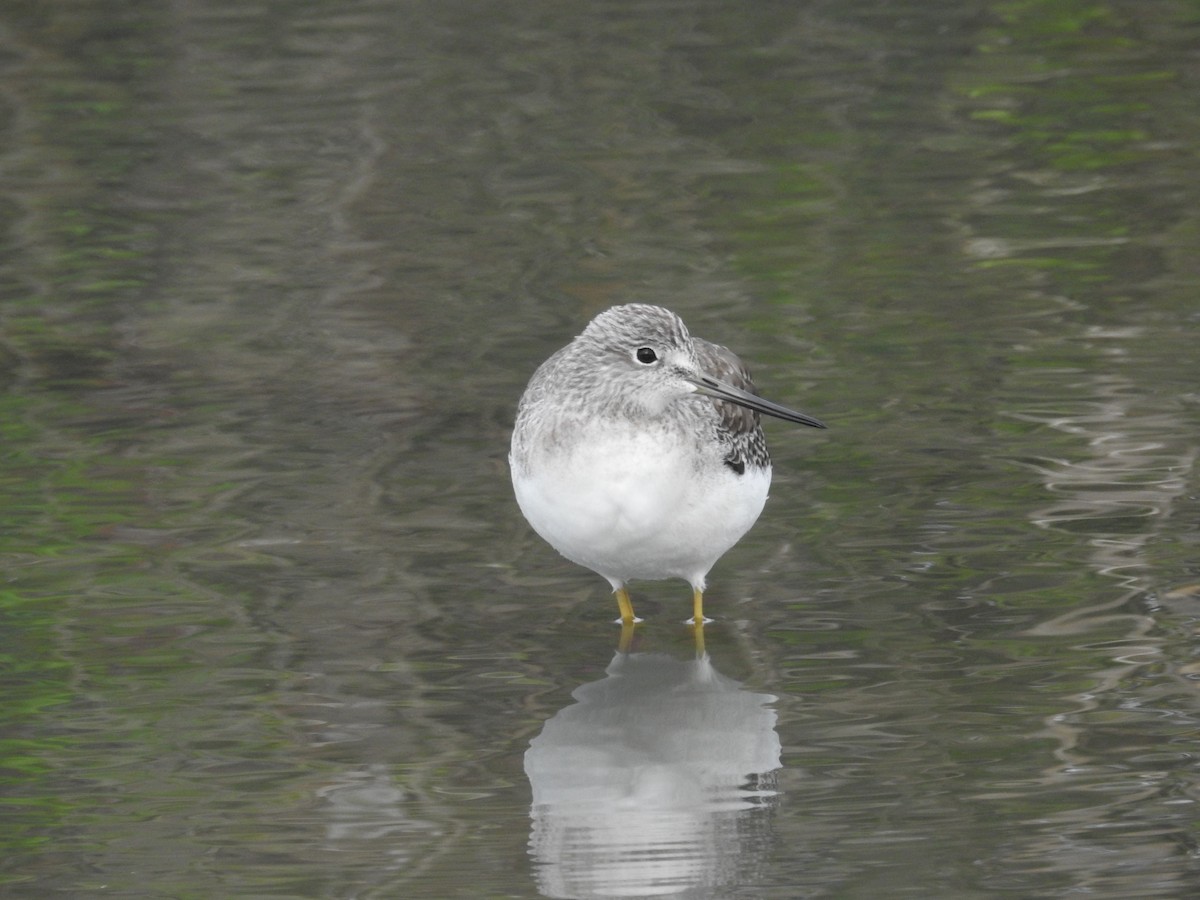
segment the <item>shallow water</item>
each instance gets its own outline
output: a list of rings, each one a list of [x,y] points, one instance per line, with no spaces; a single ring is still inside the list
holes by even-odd
[[[1200,616],[1199,333],[1196,13],[1180,3],[311,3],[293,6],[49,1],[0,11],[0,553],[1,750],[0,885],[5,896],[466,897],[1188,897],[1200,886],[1196,626]],[[661,303],[750,361],[764,395],[827,420],[828,433],[768,423],[776,480],[763,519],[711,572],[703,655],[684,626],[691,594],[682,582],[634,586],[643,625],[624,648],[604,581],[561,560],[524,525],[511,497],[505,456],[514,405],[533,367],[606,305],[631,300]]]

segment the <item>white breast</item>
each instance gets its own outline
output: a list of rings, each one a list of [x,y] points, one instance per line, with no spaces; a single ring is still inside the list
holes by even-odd
[[[740,476],[725,466],[715,446],[700,451],[698,442],[665,429],[613,428],[591,430],[567,450],[535,455],[524,469],[513,466],[513,483],[518,503],[532,527],[564,556],[605,576],[615,588],[629,580],[681,577],[702,590],[708,569],[755,523],[765,503],[771,478],[770,468],[749,468]]]

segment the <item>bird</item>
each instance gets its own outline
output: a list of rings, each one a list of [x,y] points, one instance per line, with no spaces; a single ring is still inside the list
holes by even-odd
[[[600,574],[613,588],[623,626],[638,623],[627,586],[631,580],[684,579],[693,591],[693,626],[704,625],[703,597],[710,568],[754,525],[765,505],[773,472],[759,414],[823,429],[823,421],[759,397],[746,367],[729,348],[692,336],[680,316],[661,306],[633,303],[611,307],[595,316],[579,335],[536,368],[518,404],[509,457],[511,479],[518,506],[533,530],[568,560]]]

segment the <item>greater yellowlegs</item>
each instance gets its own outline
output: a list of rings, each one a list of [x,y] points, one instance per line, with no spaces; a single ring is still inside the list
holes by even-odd
[[[759,413],[822,429],[821,421],[758,397],[746,366],[726,347],[690,336],[681,318],[665,308],[641,304],[613,307],[595,317],[578,337],[547,359],[534,373],[520,402],[511,444],[510,465],[517,502],[533,529],[567,559],[599,573],[613,586],[624,625],[637,622],[626,586],[629,580],[683,578],[693,587],[693,624],[703,624],[703,593],[708,570],[754,524],[763,509],[771,479],[771,466]]]

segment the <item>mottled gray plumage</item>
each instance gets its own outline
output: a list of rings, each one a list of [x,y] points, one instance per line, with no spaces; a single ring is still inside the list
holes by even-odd
[[[584,419],[589,422],[607,416],[626,419],[657,418],[661,410],[640,402],[647,390],[648,367],[636,361],[636,350],[649,347],[662,359],[666,350],[683,354],[691,365],[684,375],[699,372],[757,397],[757,392],[745,364],[726,347],[691,336],[680,318],[665,308],[641,304],[631,304],[613,308],[597,316],[573,342],[555,353],[535,372],[520,403],[514,439],[514,458],[521,464],[528,454],[528,438],[535,434],[550,447],[570,438]],[[694,434],[711,430],[729,467],[741,475],[746,466],[761,468],[771,464],[758,412],[733,402],[692,392],[674,399],[672,426]]]
[[[521,509],[537,532],[568,558],[605,576],[616,590],[624,622],[634,621],[624,583],[633,578],[685,577],[694,587],[694,621],[702,622],[701,598],[708,569],[758,519],[772,475],[759,413],[820,428],[820,421],[760,398],[745,365],[726,347],[691,337],[680,317],[661,307],[632,303],[602,312],[568,345],[555,353],[535,371],[519,405],[510,455],[513,483]]]
[[[725,460],[727,466],[738,474],[743,474],[746,466],[761,468],[770,465],[770,459],[761,425],[761,417],[758,412],[729,401],[709,398],[718,415],[718,438],[726,449]],[[692,343],[702,370],[713,377],[757,396],[757,392],[748,369],[735,354],[726,347],[693,337]]]

